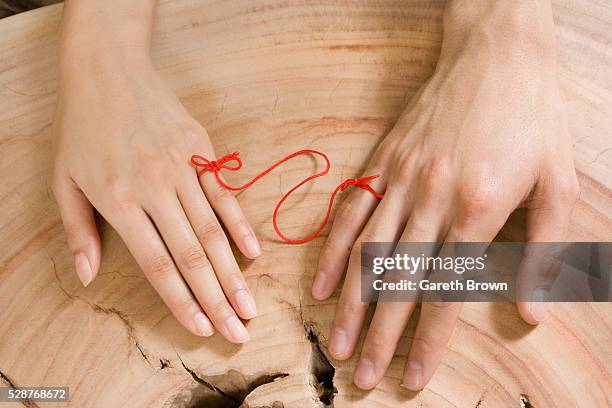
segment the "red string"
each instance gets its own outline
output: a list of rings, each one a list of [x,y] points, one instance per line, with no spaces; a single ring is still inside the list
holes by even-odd
[[[334,200],[338,192],[345,191],[349,186],[354,186],[368,191],[377,198],[380,199],[384,196],[376,191],[368,184],[381,175],[377,174],[361,178],[347,179],[335,188],[331,195],[326,214],[324,220],[316,230],[304,238],[294,239],[288,237],[281,232],[277,223],[277,217],[280,207],[287,198],[296,190],[309,181],[325,175],[329,172],[331,165],[329,159],[324,153],[315,150],[305,149],[293,153],[283,158],[275,163],[246,183],[238,187],[234,187],[227,184],[220,176],[220,171],[224,169],[232,171],[237,171],[242,167],[243,163],[239,156],[239,151],[211,161],[200,155],[193,155],[190,162],[197,168],[201,168],[198,172],[198,177],[206,173],[213,172],[219,184],[228,190],[237,191],[245,189],[279,166],[292,158],[302,154],[311,154],[320,156],[326,161],[326,168],[322,171],[312,175],[304,179],[285,193],[276,206],[273,213],[273,226],[278,236],[286,242],[297,244],[308,242],[317,236],[326,225],[329,219]],[[236,165],[229,165],[233,161]]]

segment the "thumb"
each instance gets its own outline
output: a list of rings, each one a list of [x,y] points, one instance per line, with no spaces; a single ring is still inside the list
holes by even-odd
[[[82,284],[86,286],[92,281],[99,271],[101,252],[100,238],[95,224],[93,208],[87,198],[73,180],[68,177],[63,176],[54,180],[53,191],[59,206],[61,216],[67,236],[68,245],[74,256],[76,272]]]
[[[544,188],[539,191],[537,185],[535,197],[527,206],[526,221],[526,239],[527,243],[524,255],[517,274],[517,295],[520,300],[529,299],[537,300],[530,302],[517,302],[518,310],[521,316],[527,323],[535,325],[544,320],[547,309],[547,303],[542,300],[546,297],[542,294],[553,284],[558,275],[560,266],[556,256],[563,250],[562,245],[557,243],[565,240],[569,227],[571,212],[578,196],[578,188],[575,176],[564,183],[552,183],[555,187]],[[549,243],[547,244],[533,244],[535,243]],[[539,302],[537,297],[542,297]]]

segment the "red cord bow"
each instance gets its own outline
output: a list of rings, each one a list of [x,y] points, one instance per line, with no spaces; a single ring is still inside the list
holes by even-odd
[[[237,151],[222,157],[217,161],[210,161],[202,156],[198,155],[193,155],[191,158],[191,162],[197,167],[203,168],[198,172],[199,177],[200,176],[207,172],[217,172],[222,169],[226,169],[234,171],[239,170],[242,166],[243,163],[239,157],[239,153]],[[237,162],[236,166],[229,166],[225,164],[232,161],[236,161]]]
[[[381,199],[383,198],[383,194],[380,194],[373,189],[369,184],[369,182],[379,177],[380,177],[381,176],[378,174],[373,175],[360,178],[352,179],[348,179],[346,180],[338,186],[339,190],[342,191],[346,190],[347,188],[353,185],[360,188],[370,191],[376,198]]]
[[[280,207],[283,203],[293,192],[312,179],[326,175],[329,171],[331,166],[329,159],[324,153],[315,150],[305,149],[293,153],[276,162],[251,180],[237,188],[226,184],[220,176],[220,171],[224,169],[235,171],[239,170],[243,164],[237,152],[224,156],[217,160],[210,161],[202,156],[194,155],[191,158],[191,163],[198,168],[198,177],[208,172],[213,172],[219,184],[228,190],[237,191],[242,190],[247,188],[277,167],[292,158],[302,154],[312,154],[320,156],[326,161],[326,167],[323,171],[314,174],[304,179],[285,193],[274,209],[273,216],[273,226],[278,236],[286,242],[297,244],[307,242],[316,237],[326,225],[329,219],[335,197],[339,191],[343,191],[352,186],[360,188],[368,191],[377,198],[380,199],[384,196],[376,191],[368,184],[373,180],[379,177],[379,174],[353,179],[347,179],[335,188],[331,195],[326,214],[324,220],[316,230],[304,238],[294,239],[285,236],[279,229],[277,223],[277,217]],[[225,164],[232,161],[236,161],[236,166],[231,166]]]

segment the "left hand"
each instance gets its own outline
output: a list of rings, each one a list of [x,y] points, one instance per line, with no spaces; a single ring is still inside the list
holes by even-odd
[[[325,299],[334,292],[348,259],[348,271],[337,307],[329,348],[331,355],[340,361],[349,358],[355,350],[368,305],[360,298],[360,242],[491,242],[516,207],[525,207],[527,212],[527,241],[561,241],[565,236],[572,207],[578,197],[578,186],[573,163],[569,129],[564,116],[557,80],[552,29],[543,34],[541,25],[531,29],[530,18],[516,19],[505,27],[501,24],[479,25],[472,31],[457,28],[467,20],[464,14],[458,24],[446,10],[442,51],[435,73],[415,97],[377,150],[365,174],[383,174],[371,184],[378,191],[387,191],[380,202],[364,191],[355,188],[340,207],[328,239],[322,250],[312,292],[316,299]],[[423,303],[404,374],[403,384],[414,391],[423,388],[431,378],[442,357],[461,308],[460,303]],[[386,302],[377,304],[354,376],[354,383],[362,389],[372,389],[383,378],[415,304],[411,302]],[[544,319],[545,303],[520,303],[519,312],[528,323],[535,324]],[[552,18],[542,26],[552,25]]]

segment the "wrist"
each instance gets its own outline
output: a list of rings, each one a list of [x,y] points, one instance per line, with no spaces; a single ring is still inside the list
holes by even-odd
[[[144,76],[146,72],[154,70],[149,53],[144,51],[128,50],[103,45],[84,49],[74,48],[62,50],[60,60],[60,75],[59,82],[62,89],[75,89],[83,87],[89,87],[92,83],[110,85],[118,80],[127,76],[133,77]]]
[[[518,53],[540,63],[555,61],[555,36],[551,5],[549,0],[522,0],[510,1],[484,0],[452,0],[447,3],[444,15],[442,57],[448,54],[455,55],[462,52],[466,47],[478,47],[480,55],[498,58],[503,63],[506,58],[514,56]]]
[[[81,72],[106,72],[116,69],[124,69],[131,66],[140,67],[150,65],[150,50],[153,16],[155,8],[155,0],[132,0],[128,2],[117,0],[107,0],[102,3],[97,0],[67,0],[64,9],[60,47],[60,69],[62,77],[67,74],[72,76]]]

